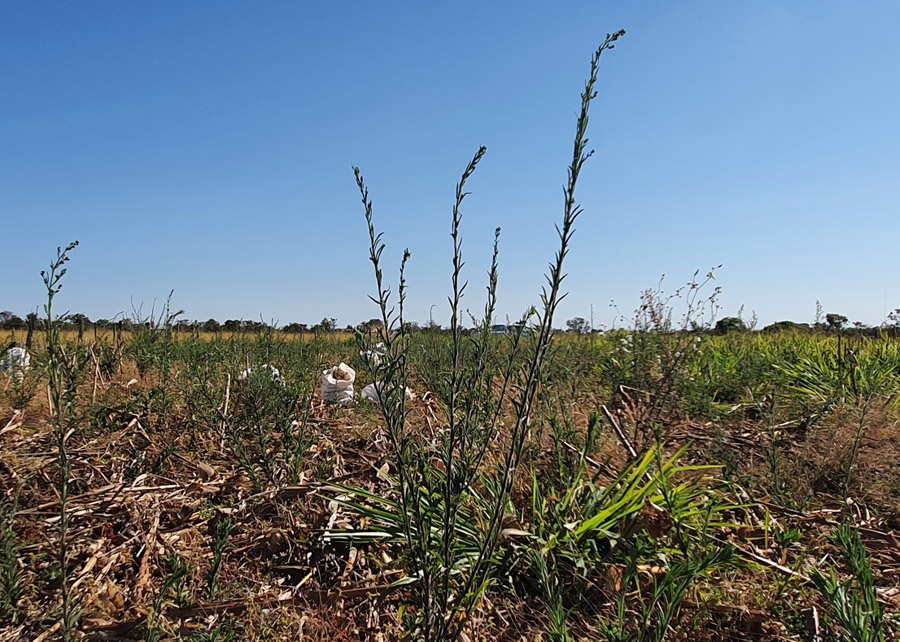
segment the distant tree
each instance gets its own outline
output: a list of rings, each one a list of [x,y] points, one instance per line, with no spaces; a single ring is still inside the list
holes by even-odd
[[[325,317],[318,325],[321,332],[333,332],[336,327],[336,318],[329,318]]]
[[[78,313],[68,315],[67,320],[70,325],[75,328],[87,328],[92,326],[92,322],[85,314]]]
[[[260,332],[264,330],[268,327],[265,323],[261,321],[243,320],[241,323],[240,328],[242,331],[251,332]]]
[[[717,334],[723,335],[732,332],[747,331],[747,326],[741,318],[737,317],[726,317],[721,319],[716,323],[714,331]]]
[[[567,329],[580,335],[587,334],[590,332],[590,323],[585,319],[580,317],[576,317],[566,321]]]
[[[309,330],[307,324],[295,323],[288,324],[282,328],[282,331],[286,333],[299,333],[301,334],[306,332]]]
[[[773,333],[782,331],[799,330],[809,330],[810,328],[809,324],[803,323],[798,323],[786,320],[773,323],[763,328],[761,332],[768,333]]]
[[[848,320],[846,316],[834,313],[828,313],[825,317],[826,323],[829,330],[839,331],[844,327]]]
[[[205,332],[216,332],[220,330],[221,326],[219,322],[215,318],[211,318],[201,324],[201,330]]]
[[[367,334],[371,334],[377,331],[383,327],[383,320],[376,318],[369,319],[370,320],[360,324],[357,326],[357,330],[362,333]]]
[[[20,317],[10,311],[0,312],[0,327],[13,330],[20,329],[24,329],[26,325],[25,321]]]
[[[888,314],[887,319],[884,324],[884,328],[896,329],[900,329],[900,308],[898,308]]]
[[[182,332],[189,332],[200,326],[199,325],[199,322],[184,319],[176,322],[174,327],[177,331]]]
[[[226,320],[222,326],[222,329],[228,332],[235,332],[241,329],[241,320],[228,319],[230,320]]]

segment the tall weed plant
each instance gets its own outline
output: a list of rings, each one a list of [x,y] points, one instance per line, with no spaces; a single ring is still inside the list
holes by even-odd
[[[56,561],[59,573],[60,612],[59,621],[61,637],[66,642],[73,639],[79,615],[79,606],[71,591],[69,570],[70,544],[69,534],[70,518],[68,506],[72,475],[67,442],[76,427],[76,408],[78,380],[81,374],[77,357],[63,345],[60,335],[60,318],[55,316],[53,306],[55,298],[62,288],[62,280],[67,271],[66,264],[69,260],[69,254],[79,243],[75,241],[64,248],[58,248],[56,259],[50,264],[49,271],[41,273],[47,293],[47,302],[44,307],[47,353],[48,395],[55,436],[58,474],[57,487],[59,514],[56,548]]]
[[[600,58],[625,32],[609,33],[592,57],[576,127],[573,154],[564,191],[564,212],[558,231],[560,245],[549,267],[539,309],[524,316],[534,331],[515,335],[505,363],[489,368],[493,338],[490,331],[497,301],[499,228],[495,236],[493,259],[488,277],[487,299],[477,338],[467,339],[460,324],[464,290],[461,224],[466,185],[487,150],[479,148],[457,184],[451,231],[453,249],[450,303],[450,363],[441,395],[445,424],[433,437],[414,430],[409,422],[405,392],[410,376],[408,327],[404,320],[405,270],[410,253],[404,252],[395,300],[385,280],[382,268],[383,236],[375,230],[372,201],[359,168],[354,168],[369,231],[370,257],[375,273],[377,294],[373,299],[380,311],[383,324],[376,337],[384,346],[384,359],[367,361],[367,368],[380,390],[378,401],[392,446],[392,456],[396,471],[397,499],[410,579],[412,602],[405,624],[413,637],[428,641],[460,639],[491,580],[493,560],[510,495],[527,439],[544,364],[553,333],[552,322],[563,293],[564,265],[581,208],[576,202],[576,189],[583,166],[589,157],[587,131],[591,101],[597,96],[596,85]],[[455,544],[469,514],[470,501],[483,479],[493,490],[487,506],[474,517],[473,546],[462,549]],[[360,343],[364,351],[372,350],[374,340],[361,334]]]

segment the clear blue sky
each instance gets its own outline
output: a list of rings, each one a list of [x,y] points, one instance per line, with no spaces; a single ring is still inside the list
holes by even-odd
[[[243,318],[314,323],[333,315],[342,326],[375,316],[365,226],[350,165],[361,165],[374,198],[377,224],[385,230],[391,267],[405,247],[411,248],[409,317],[425,322],[434,303],[436,321],[446,322],[450,267],[449,213],[456,178],[480,143],[489,147],[465,209],[464,232],[471,309],[480,309],[494,226],[502,226],[500,312],[515,317],[537,300],[543,271],[553,252],[578,99],[592,51],[607,32],[625,27],[628,36],[604,59],[589,137],[598,154],[586,165],[579,195],[584,207],[567,267],[569,292],[556,322],[595,311],[596,325],[611,323],[610,299],[627,312],[663,272],[673,287],[719,262],[725,314],[755,310],[763,323],[784,319],[811,321],[817,299],[829,310],[875,325],[900,304],[900,81],[900,2],[649,2],[419,2],[3,2],[0,13],[0,308],[25,314],[42,303],[40,273],[59,245],[79,238],[59,306],[97,318],[130,311],[130,301],[150,303],[175,289],[174,303],[190,318]]]

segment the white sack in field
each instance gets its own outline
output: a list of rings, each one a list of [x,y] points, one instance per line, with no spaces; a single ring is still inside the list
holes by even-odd
[[[375,366],[379,366],[386,352],[386,347],[384,343],[379,342],[371,350],[365,351],[360,351],[360,356],[364,362],[368,362]]]
[[[321,381],[321,395],[324,401],[328,402],[345,403],[352,401],[354,394],[353,384],[357,373],[349,366],[342,362],[338,366],[327,370],[323,371]]]
[[[278,384],[283,387],[285,386],[284,380],[280,375],[279,370],[270,364],[263,364],[259,366],[253,366],[241,372],[237,379],[241,383],[245,382],[252,376],[269,376],[273,382]]]
[[[30,370],[30,355],[26,349],[22,347],[15,346],[8,349],[0,360],[0,373],[4,373],[10,376],[15,376],[20,380],[24,378],[24,374]]]
[[[378,402],[378,395],[382,387],[382,384],[377,384],[373,383],[364,387],[361,394],[372,402]],[[405,400],[408,401],[414,400],[415,396],[407,386],[405,389]]]

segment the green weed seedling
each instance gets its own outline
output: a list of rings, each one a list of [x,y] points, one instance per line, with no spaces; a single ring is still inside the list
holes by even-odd
[[[871,565],[864,545],[856,528],[849,524],[843,524],[835,528],[834,539],[842,548],[852,576],[843,582],[832,569],[826,577],[819,569],[813,569],[810,574],[813,583],[826,599],[832,616],[839,625],[841,638],[849,642],[885,642],[885,613],[875,589]]]
[[[19,604],[24,594],[23,577],[22,571],[19,565],[19,551],[16,544],[15,515],[18,508],[18,489],[10,501],[5,496],[0,499],[0,619],[15,622],[19,615]]]
[[[229,538],[235,525],[231,517],[221,520],[216,526],[215,538],[212,546],[213,560],[207,576],[207,595],[210,600],[215,600],[219,586],[218,582],[220,569]]]

